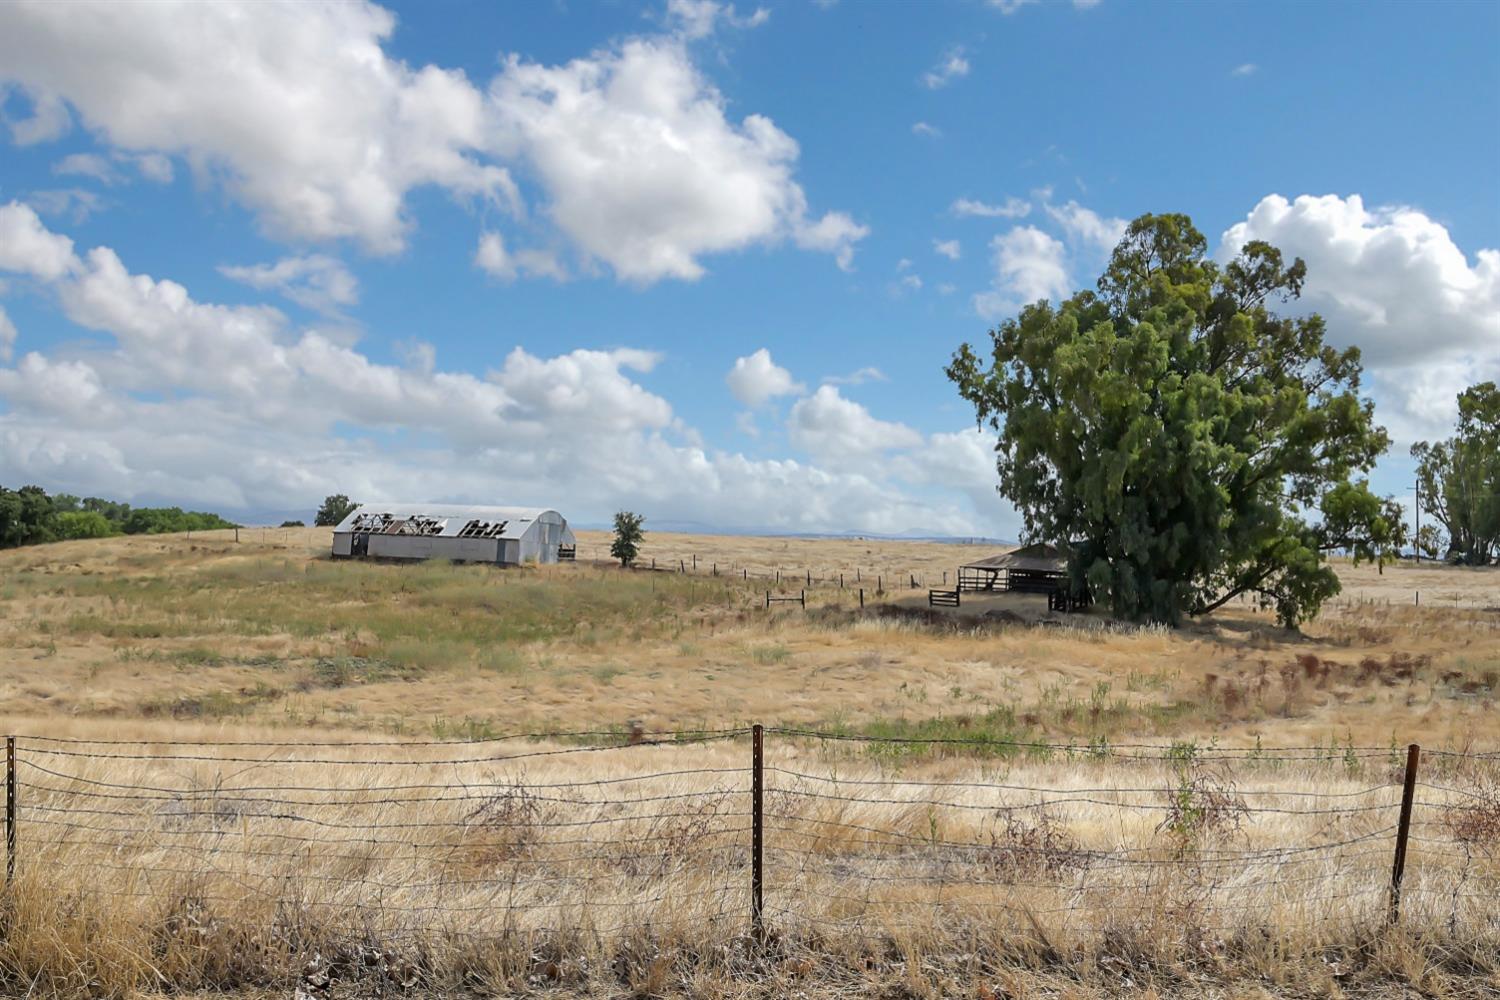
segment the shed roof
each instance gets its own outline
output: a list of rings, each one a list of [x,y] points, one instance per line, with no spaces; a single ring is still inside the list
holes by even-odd
[[[964,568],[983,569],[1011,569],[1041,572],[1062,573],[1066,571],[1066,560],[1055,546],[1047,543],[1035,543],[1005,553],[964,564]]]
[[[546,508],[431,504],[385,503],[364,505],[352,512],[334,529],[336,533],[363,530],[385,534],[422,535],[432,537],[479,537],[517,539],[546,514],[554,514],[559,522],[566,522],[557,511]]]

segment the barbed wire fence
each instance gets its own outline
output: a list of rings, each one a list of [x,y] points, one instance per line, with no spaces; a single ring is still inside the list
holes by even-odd
[[[352,936],[397,945],[562,933],[600,938],[638,932],[736,935],[762,947],[777,939],[881,938],[941,929],[948,934],[1038,933],[1053,942],[1155,926],[1175,935],[1224,935],[1416,921],[1496,935],[1500,919],[1500,758],[1493,754],[1372,747],[1203,748],[1185,744],[1081,745],[950,738],[896,738],[758,726],[706,731],[529,733],[459,744],[448,742],[114,741],[8,736],[6,805],[7,889],[24,884],[75,907],[109,907],[118,915],[171,907],[176,921],[205,925],[229,909],[251,912],[310,941]]]

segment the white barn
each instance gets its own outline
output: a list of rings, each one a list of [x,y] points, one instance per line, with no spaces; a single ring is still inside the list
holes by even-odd
[[[577,542],[565,519],[555,509],[427,504],[370,504],[358,508],[334,528],[332,551],[334,558],[367,557],[416,560],[435,559],[515,565],[527,562],[553,563],[574,558]]]

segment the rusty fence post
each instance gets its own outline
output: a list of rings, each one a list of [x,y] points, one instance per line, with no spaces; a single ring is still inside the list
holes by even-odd
[[[1391,924],[1399,923],[1401,892],[1407,853],[1410,825],[1418,766],[1420,757],[1420,746],[1414,742],[1408,748],[1402,799],[1391,880],[1389,908],[1389,920]]]
[[[752,843],[751,872],[751,915],[752,935],[757,945],[763,945],[765,940],[763,911],[763,726],[757,723],[752,726]]]
[[[16,768],[15,737],[9,734],[6,738],[6,798],[5,805],[6,861],[6,884],[7,890],[13,881],[16,867],[17,835]]]

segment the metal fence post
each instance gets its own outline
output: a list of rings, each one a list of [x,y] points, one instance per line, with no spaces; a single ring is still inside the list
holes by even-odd
[[[757,945],[763,945],[765,938],[763,918],[763,726],[757,723],[752,726],[752,843],[751,876],[751,915],[752,935]]]
[[[6,857],[6,885],[8,889],[14,878],[16,863],[17,825],[15,737],[11,735],[6,737],[6,797],[5,824],[7,852]]]
[[[1401,891],[1407,852],[1409,832],[1420,753],[1420,745],[1412,743],[1408,749],[1402,800],[1391,880],[1389,911],[1390,924],[1399,923]]]

